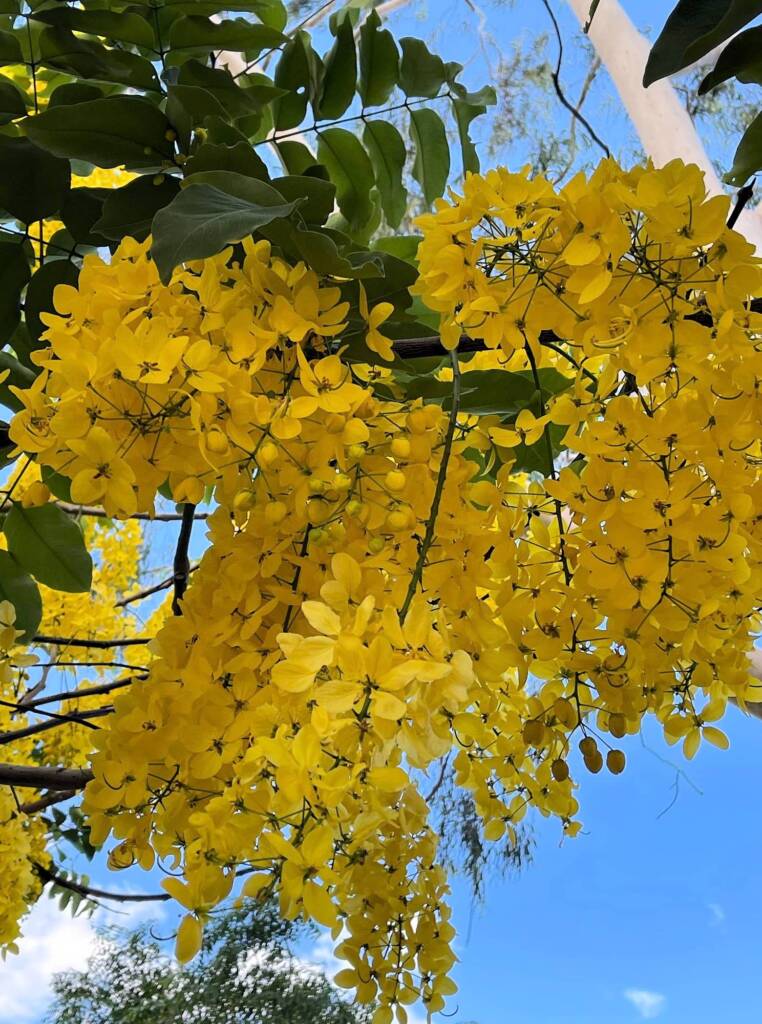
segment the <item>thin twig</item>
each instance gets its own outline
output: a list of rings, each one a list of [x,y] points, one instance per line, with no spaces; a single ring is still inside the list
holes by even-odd
[[[58,508],[70,514],[101,518],[113,518],[102,507],[82,505],[58,500],[56,504]],[[183,521],[185,513],[158,513],[154,514],[143,512],[138,512],[125,518],[129,519],[156,522],[166,522]],[[206,512],[194,512],[194,520],[206,520],[210,514]]]
[[[115,608],[125,607],[132,603],[139,601],[154,594],[170,588],[175,582],[175,574],[150,587],[126,596],[115,603]],[[189,575],[196,571],[200,567],[196,564],[191,566],[188,571]]]
[[[736,202],[727,222],[727,227],[732,229],[736,223],[746,205],[751,201],[754,193],[754,181],[743,186],[739,191],[737,195]]]
[[[437,481],[425,533],[419,549],[418,557],[403,604],[400,610],[400,621],[404,622],[417,588],[421,581],[429,549],[433,541],[439,509],[447,475],[447,471],[453,444],[460,404],[461,384],[461,374],[457,349],[450,353],[453,376],[452,404]]]
[[[136,681],[147,679],[146,674],[119,679],[109,683],[59,693],[39,698],[25,704],[21,701],[20,704],[27,710],[33,710],[45,704],[105,694],[125,687]]]
[[[79,724],[92,729],[98,728],[90,723],[89,719],[100,717],[113,713],[113,706],[85,711],[76,714],[56,715],[45,721],[36,723],[17,730],[13,730],[0,733],[0,745],[5,745],[68,724]],[[45,714],[52,715],[49,711]]]
[[[563,39],[557,19],[548,0],[541,0],[552,22],[558,45],[558,56],[555,70],[551,71],[551,77],[557,97],[561,103],[586,130],[595,143],[600,147],[607,157],[611,157],[611,152],[609,148],[596,132],[580,110],[567,99],[560,80],[563,58]]]
[[[24,813],[30,815],[46,809],[51,806],[64,802],[72,798],[76,795],[76,791],[69,791],[63,790],[49,794],[34,801],[20,805],[20,810]]]

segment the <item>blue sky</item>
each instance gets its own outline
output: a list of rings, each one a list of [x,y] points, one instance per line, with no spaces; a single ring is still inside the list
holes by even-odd
[[[474,908],[468,887],[456,878],[453,892],[460,962],[454,975],[461,989],[452,1006],[454,1024],[624,1024],[651,1019],[670,1024],[715,1024],[719,1019],[742,1023],[758,1019],[759,923],[762,913],[762,867],[758,858],[762,837],[758,795],[762,724],[731,709],[725,726],[733,744],[727,753],[705,745],[689,766],[648,727],[644,746],[636,739],[627,743],[628,768],[621,777],[583,775],[580,795],[585,832],[562,845],[555,822],[533,821],[536,843],[533,862],[518,876],[491,879],[484,906]],[[32,1024],[41,1018],[51,971],[83,964],[93,939],[92,924],[62,916],[44,902],[35,912],[19,957],[0,965],[0,1024]],[[466,77],[476,86],[486,82],[484,62],[473,30],[474,16],[462,0],[431,0],[393,17],[395,33],[422,35],[445,57],[467,63]],[[490,30],[503,47],[549,28],[541,0],[499,3],[482,2]],[[626,148],[633,142],[603,75],[590,102],[590,116],[613,149]],[[554,0],[568,46],[563,78],[575,95],[583,75],[576,24],[562,0]],[[646,0],[624,4],[642,29],[658,28],[673,4]],[[101,868],[91,872],[101,884],[135,891],[149,888],[156,881],[145,876],[115,877]],[[153,554],[153,561],[169,562],[169,536],[163,536]],[[516,152],[500,154],[502,159],[520,166],[524,155],[519,144]],[[304,953],[326,962],[325,941]],[[732,152],[716,154],[729,165]]]

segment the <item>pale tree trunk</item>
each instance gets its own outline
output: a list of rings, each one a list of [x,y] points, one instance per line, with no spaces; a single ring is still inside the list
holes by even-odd
[[[645,90],[642,85],[643,74],[650,49],[650,42],[637,30],[618,0],[601,0],[592,22],[589,37],[609,75],[630,118],[646,153],[658,167],[678,157],[689,163],[695,163],[704,170],[707,188],[710,194],[720,194],[724,191],[690,116],[669,80],[658,81]],[[762,219],[756,211],[744,210],[735,227],[750,241],[762,251]],[[590,0],[567,0],[582,25],[588,20]]]

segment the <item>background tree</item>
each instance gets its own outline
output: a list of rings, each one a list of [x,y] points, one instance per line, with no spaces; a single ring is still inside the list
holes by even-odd
[[[209,928],[199,957],[190,965],[178,968],[144,926],[132,931],[112,927],[100,933],[97,946],[82,970],[66,972],[53,978],[54,1002],[46,1017],[48,1024],[175,1024],[179,1021],[212,1024],[368,1024],[370,1011],[361,1007],[353,1008],[337,994],[324,975],[294,955],[293,945],[312,933],[302,924],[283,920],[274,904],[251,904],[219,914]]]

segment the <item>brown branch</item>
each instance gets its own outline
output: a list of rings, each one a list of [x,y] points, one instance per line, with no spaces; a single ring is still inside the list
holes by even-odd
[[[20,706],[27,710],[34,710],[41,705],[66,700],[70,700],[110,693],[115,690],[126,687],[135,681],[147,679],[147,675],[139,675],[124,678],[96,686],[81,688],[77,690],[66,691],[38,698],[28,703],[20,702]]]
[[[72,769],[56,766],[35,766],[0,763],[0,784],[24,788],[30,788],[43,790],[74,791],[84,788],[94,777],[92,772],[86,769]]]
[[[105,716],[113,712],[113,707],[108,707],[64,715],[54,714],[50,712],[40,712],[50,716],[46,721],[36,723],[16,730],[0,732],[0,745],[4,745],[68,724],[80,724],[92,729],[98,728],[90,723],[89,719]]]
[[[56,504],[58,508],[72,515],[81,515],[100,518],[112,518],[102,507],[81,505],[59,500]],[[150,513],[138,512],[126,517],[127,519],[162,522],[182,521],[185,513]],[[200,512],[195,512],[193,518],[197,520],[206,520],[210,513]]]
[[[25,804],[21,804],[19,808],[23,813],[30,815],[72,798],[76,795],[76,791],[64,791],[55,792],[39,799]]]
[[[182,615],[182,599],[187,588],[190,571],[190,564],[188,552],[194,520],[195,504],[187,503],[183,506],[182,523],[178,537],[173,566],[174,573],[173,577],[174,591],[172,603],[172,611],[175,616]]]
[[[151,642],[152,638],[143,637],[135,638],[119,638],[104,640],[73,638],[65,638],[38,634],[33,639],[32,644],[52,644],[64,647],[80,647],[100,649],[107,649],[118,648],[127,646],[146,645]]]
[[[153,894],[130,894],[116,893],[91,887],[59,875],[35,861],[34,867],[37,874],[44,883],[50,883],[88,898],[103,899],[124,903],[135,902],[164,901],[171,899],[169,893]]]

